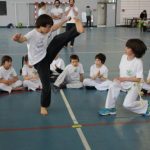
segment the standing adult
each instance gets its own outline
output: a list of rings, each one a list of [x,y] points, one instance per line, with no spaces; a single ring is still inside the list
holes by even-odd
[[[38,12],[38,16],[45,14],[47,14],[46,5],[46,3],[44,2],[42,2],[38,4],[38,10],[39,8]]]
[[[78,9],[75,5],[75,0],[69,0],[69,5],[67,8],[66,6],[65,13],[67,17],[71,17],[71,18],[68,22],[67,20],[66,27],[66,31],[68,31],[73,27],[75,26],[75,19],[74,18],[78,16]],[[72,39],[70,45],[71,49],[74,45],[74,40],[76,39]],[[67,47],[68,43],[67,42],[65,46]]]
[[[54,2],[54,6],[51,10],[51,17],[53,18],[54,24],[60,23],[63,16],[63,10],[64,9],[60,8],[60,0],[55,0]],[[53,36],[58,35],[60,32],[60,28],[56,30],[53,34]]]
[[[143,10],[140,15],[140,19],[143,20],[147,20],[147,11],[145,10]]]
[[[139,23],[140,25],[141,31],[145,32],[147,29],[146,23],[145,23],[147,19],[147,11],[145,10],[143,10],[140,15],[140,19],[141,19]]]
[[[90,7],[91,6],[86,6],[86,20],[87,18],[86,25],[87,27],[91,27],[91,17],[92,11]]]

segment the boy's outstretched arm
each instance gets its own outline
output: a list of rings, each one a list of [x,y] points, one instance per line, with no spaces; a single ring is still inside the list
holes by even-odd
[[[23,43],[23,42],[27,41],[26,37],[18,33],[12,36],[12,40],[13,40],[19,43]]]
[[[58,29],[65,23],[70,20],[70,17],[67,17],[64,19],[59,23],[53,25],[51,29],[51,33],[52,32]]]

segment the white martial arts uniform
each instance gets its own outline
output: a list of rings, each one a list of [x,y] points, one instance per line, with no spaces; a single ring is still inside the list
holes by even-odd
[[[58,87],[64,82],[67,83],[66,86],[68,88],[79,88],[83,87],[83,84],[80,80],[80,74],[84,74],[84,72],[82,64],[78,63],[80,64],[76,67],[75,67],[71,64],[67,65],[63,72],[61,73],[55,82],[54,85]]]
[[[66,69],[65,68],[65,64],[63,59],[61,58],[56,58],[58,59],[54,59],[52,63],[50,65],[50,70],[54,73],[52,74],[58,75],[59,74],[56,70],[58,68],[62,70]],[[56,67],[57,65],[57,68]]]
[[[38,16],[45,14],[47,14],[47,10],[45,9],[40,8],[38,11]]]
[[[17,75],[13,67],[11,67],[11,68],[7,70],[2,66],[0,68],[0,79],[8,80],[13,78],[14,77],[18,76]],[[10,85],[4,84],[5,83],[0,83],[0,90],[9,92],[10,94],[13,88],[14,89],[21,86],[22,85],[22,81],[21,80],[17,80],[16,82]]]
[[[55,7],[51,9],[51,14],[57,16],[63,14],[63,9],[59,7],[57,7],[59,8]],[[56,35],[60,34],[60,28],[58,29],[52,33],[52,37],[56,36]],[[62,18],[60,19],[53,19],[54,23],[55,24],[60,23]]]
[[[148,93],[150,93],[150,84],[146,83],[144,83],[142,87],[143,89],[147,90]],[[150,69],[148,75],[147,80],[150,80]]]
[[[22,69],[22,76],[25,76],[34,77],[38,79],[24,80],[23,82],[23,86],[28,88],[28,90],[33,90],[34,91],[38,88],[40,88],[41,90],[42,86],[41,82],[38,76],[37,70],[33,67],[30,68],[28,65],[24,65]]]
[[[116,102],[118,97],[121,90],[127,92],[127,94],[124,100],[123,105],[125,108],[135,113],[140,114],[145,114],[147,110],[148,104],[148,103],[146,100],[141,102],[138,98],[138,89],[136,85],[135,84],[137,83],[127,81],[123,82],[117,82],[115,81],[111,84],[113,85],[110,85],[106,100],[105,107],[106,108],[115,108],[116,106]],[[120,72],[120,77],[134,77],[143,79],[143,64],[141,59],[135,58],[132,60],[127,60],[127,55],[123,55],[119,66]]]
[[[98,77],[94,80],[93,81],[92,77],[95,76],[99,71],[101,76],[102,75],[104,78],[108,78],[108,68],[104,65],[100,66],[102,67],[97,68],[95,64],[93,64],[90,69],[90,74],[91,80],[90,78],[84,79],[83,84],[85,86],[92,86],[96,88],[96,89],[101,91],[106,90],[110,87],[109,86],[112,82],[112,81],[105,79],[107,80],[102,80],[99,78]]]

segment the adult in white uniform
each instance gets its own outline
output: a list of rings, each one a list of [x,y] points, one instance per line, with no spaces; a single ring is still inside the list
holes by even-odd
[[[47,14],[47,10],[46,3],[42,2],[38,4],[38,16],[45,14]]]
[[[59,0],[55,0],[54,5],[54,6],[51,10],[51,17],[53,18],[54,24],[56,24],[60,22],[61,22],[61,20],[63,16],[63,10],[60,6],[60,1]],[[53,33],[53,37],[56,35],[60,34],[60,28],[58,29],[54,32]]]
[[[75,22],[74,18],[78,16],[78,9],[75,5],[75,0],[69,0],[69,5],[67,8],[66,6],[65,13],[67,17],[71,17],[71,20],[67,21],[66,26],[66,31],[70,30],[71,28],[75,26]],[[76,39],[72,39],[70,45],[71,49],[74,45],[74,40]],[[68,43],[67,42],[65,46],[67,47]]]

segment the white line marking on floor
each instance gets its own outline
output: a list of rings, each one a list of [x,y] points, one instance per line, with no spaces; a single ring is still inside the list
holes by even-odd
[[[118,38],[113,38],[115,39],[123,42],[127,42],[126,41],[125,39]]]
[[[63,91],[64,90],[60,90],[60,93],[65,104],[71,118],[74,124],[79,124],[75,116],[69,103]],[[81,140],[85,149],[87,150],[91,150],[90,145],[89,145],[85,136],[83,133],[84,132],[80,129],[82,128],[76,128],[76,129]]]

